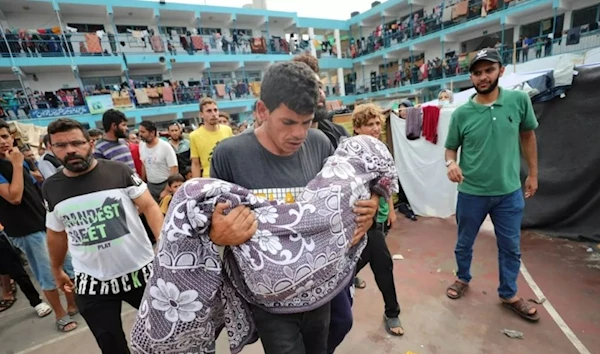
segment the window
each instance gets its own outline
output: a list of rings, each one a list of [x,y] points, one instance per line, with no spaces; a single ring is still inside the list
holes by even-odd
[[[250,37],[254,36],[253,35],[253,31],[252,29],[248,29],[238,28],[236,29],[232,29],[230,30],[232,34],[233,34],[236,30],[238,35],[246,35]]]
[[[600,4],[578,10],[574,10],[572,14],[572,28],[579,27],[583,25],[588,25],[594,23],[598,21],[598,16]]]
[[[236,80],[240,80],[247,79],[249,83],[250,82],[260,82],[262,78],[262,75],[260,71],[247,71],[241,72],[243,71],[237,71],[236,73],[235,71]]]
[[[96,31],[105,30],[105,28],[103,24],[85,24],[73,23],[69,23],[68,26],[74,28],[76,28],[78,33],[95,33]]]
[[[212,35],[218,33],[222,33],[222,30],[219,28],[198,28],[198,34],[203,35]]]
[[[108,77],[97,77],[81,78],[82,84],[87,87],[88,86],[94,86],[94,87],[98,85],[103,88],[111,88],[115,85],[119,86],[124,80],[119,76],[110,76]]]
[[[232,76],[231,72],[211,72],[210,74],[210,78],[213,84],[226,84],[232,81]]]
[[[23,88],[18,80],[13,80],[9,81],[0,81],[0,91],[11,90],[18,90],[22,91]]]
[[[187,27],[180,27],[166,26],[163,26],[159,27],[159,32],[162,34],[171,35],[173,32],[174,31],[179,35],[185,35],[188,30],[187,31]]]
[[[116,26],[118,34],[127,34],[130,32],[127,30],[136,31],[141,31],[148,30],[148,26],[143,26],[123,25],[118,25]]]
[[[548,35],[554,30],[555,34],[555,39],[559,37],[563,30],[564,14],[563,14],[556,17],[556,23],[554,23],[554,17],[547,18],[536,22],[521,26],[520,36],[525,37],[532,38],[536,38]]]
[[[130,78],[132,80],[136,83],[155,84],[159,84],[163,83],[163,76],[160,74],[157,74],[153,75],[131,75]]]

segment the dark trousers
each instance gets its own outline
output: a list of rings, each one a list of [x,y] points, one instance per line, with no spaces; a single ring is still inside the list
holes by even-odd
[[[353,300],[351,290],[353,279],[337,296],[332,299],[331,304],[331,310],[329,332],[327,345],[327,349],[328,354],[332,354],[352,328],[353,322],[352,308]]]
[[[301,313],[283,315],[270,313],[256,306],[252,306],[253,317],[255,321],[260,339],[264,349],[265,354],[327,354],[327,345],[328,333],[330,325],[330,303],[328,303],[312,311]]]
[[[385,234],[384,232],[385,226],[380,223],[374,223],[373,227],[367,233],[368,240],[365,248],[357,265],[357,273],[369,264],[374,274],[375,280],[380,291],[382,293],[385,305],[385,315],[389,318],[397,317],[400,313],[400,307],[397,299],[393,274],[393,261],[385,240]]]
[[[130,354],[126,338],[122,328],[121,313],[122,302],[124,301],[137,309],[139,308],[144,291],[144,287],[140,287],[117,295],[76,295],[76,303],[81,314],[85,320],[94,336],[103,354]]]
[[[39,295],[26,271],[22,265],[19,255],[8,240],[4,231],[0,231],[0,274],[9,276],[16,282],[23,293],[27,298],[31,306],[34,307],[38,305],[42,302]]]

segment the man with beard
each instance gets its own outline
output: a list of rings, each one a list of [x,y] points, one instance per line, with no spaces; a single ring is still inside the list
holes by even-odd
[[[279,62],[269,68],[262,81],[260,99],[255,110],[263,124],[251,132],[225,140],[216,147],[211,166],[211,177],[221,179],[278,199],[296,198],[321,169],[325,160],[333,154],[334,149],[328,138],[322,132],[311,128],[316,107],[322,96],[315,73],[304,63],[294,62]],[[331,352],[328,338],[331,333],[330,323],[341,323],[331,309],[339,297],[349,310],[349,289],[346,289],[329,303],[312,311],[285,315],[279,315],[251,305],[254,318],[265,354],[325,354]],[[257,221],[249,208],[240,205],[224,216],[227,203],[217,205],[211,221],[210,238],[218,245],[238,245],[250,239],[256,231]],[[372,225],[379,198],[375,196],[369,200],[362,200],[355,203],[354,210],[357,215],[357,230],[354,236],[357,243]],[[349,329],[346,324],[342,324],[344,336]]]
[[[192,177],[209,177],[211,162],[213,151],[217,144],[222,140],[233,136],[233,131],[231,127],[225,125],[219,124],[219,110],[215,101],[210,98],[203,98],[200,102],[200,116],[204,124],[190,134],[190,146],[192,165]]]
[[[103,115],[102,121],[105,132],[104,137],[95,142],[95,147],[94,156],[99,159],[118,161],[122,162],[129,166],[135,172],[135,166],[129,146],[126,141],[127,137],[127,117],[121,112],[114,109],[108,109]]]
[[[143,173],[146,177],[148,184],[148,188],[154,199],[158,202],[166,191],[168,177],[178,172],[178,162],[176,154],[170,144],[157,136],[157,129],[154,123],[150,121],[143,121],[140,125],[139,132],[142,142],[140,145],[140,155],[143,165]]]
[[[456,211],[458,238],[455,250],[456,261],[458,266],[457,279],[447,290],[447,296],[452,299],[459,299],[468,288],[471,277],[470,270],[474,242],[483,221],[489,214],[494,225],[499,253],[498,257],[500,280],[498,292],[502,304],[529,321],[539,321],[539,315],[536,308],[517,296],[517,280],[521,263],[520,240],[520,229],[524,206],[524,198],[533,197],[538,187],[538,177],[536,137],[534,131],[538,125],[528,94],[521,91],[506,90],[497,86],[504,71],[500,55],[495,49],[487,48],[478,52],[470,63],[471,80],[477,92],[468,102],[456,109],[452,115],[445,147],[445,157],[449,180],[458,184],[458,197]],[[525,192],[521,190],[520,169],[520,154],[521,148],[528,165],[529,174],[525,182]],[[461,148],[460,165],[456,163],[458,147]]]
[[[330,142],[334,151],[337,147],[342,137],[349,136],[345,128],[332,122],[330,113],[326,110],[326,95],[319,74],[319,70],[318,59],[307,53],[293,57],[293,61],[304,63],[310,67],[314,76],[318,83],[319,96],[312,126],[313,129],[317,129],[324,133]],[[327,345],[327,353],[332,354],[352,328],[353,322],[352,308],[353,300],[353,283],[351,282],[346,289],[338,294],[330,303],[330,322]]]
[[[186,169],[191,166],[190,153],[190,144],[189,140],[183,137],[183,128],[178,122],[174,122],[169,125],[168,130],[170,138],[169,137],[169,142],[176,154],[178,162],[179,173],[183,175]]]
[[[137,212],[136,207],[146,216],[155,235],[160,235],[163,220],[163,216],[140,177],[126,165],[120,162],[105,160],[98,160],[93,157],[94,143],[80,123],[71,119],[61,118],[48,125],[51,145],[56,156],[62,163],[64,168],[45,181],[43,194],[47,209],[46,218],[48,241],[52,270],[58,286],[68,294],[74,294],[80,311],[94,335],[103,354],[128,354],[129,350],[121,321],[121,308],[123,300],[137,309],[140,305],[146,282],[152,271],[153,250]],[[74,281],[61,269],[68,249],[71,253],[76,275]]]
[[[338,145],[342,137],[350,136],[343,126],[337,124],[332,122],[333,112],[329,112],[326,107],[326,95],[319,74],[319,69],[318,59],[307,53],[296,56],[291,60],[305,63],[312,69],[319,83],[319,90],[320,94],[317,109],[315,113],[312,127],[320,130],[327,136],[335,149]]]
[[[51,271],[45,229],[43,200],[21,152],[13,146],[14,140],[5,121],[0,120],[0,222],[13,245],[25,254],[33,273],[56,316],[56,325],[59,331],[68,332],[77,328],[77,323],[70,317],[77,314],[77,308],[73,294],[66,293],[67,311],[63,308],[54,278]],[[64,264],[67,278],[74,277],[70,257],[66,257]]]

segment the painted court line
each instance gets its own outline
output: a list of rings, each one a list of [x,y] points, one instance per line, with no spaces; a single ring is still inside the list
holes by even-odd
[[[542,305],[547,311],[558,326],[578,351],[581,354],[592,354],[579,339],[566,323],[556,310],[549,300],[544,294],[535,281],[527,269],[523,261],[521,263],[520,271],[526,281],[538,299],[546,298],[546,301]]]
[[[64,334],[52,339],[46,341],[42,343],[31,347],[21,351],[14,353],[17,354],[26,354],[34,352],[44,347],[61,341],[80,334],[87,332],[89,332],[89,328],[87,326],[83,326],[76,329],[70,332]],[[122,317],[137,311],[136,309],[129,309],[121,314]]]

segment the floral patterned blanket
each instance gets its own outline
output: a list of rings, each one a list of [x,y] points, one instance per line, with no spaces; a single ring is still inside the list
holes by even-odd
[[[327,303],[345,287],[354,275],[355,266],[366,243],[366,237],[354,247],[349,246],[356,227],[353,206],[357,200],[369,198],[371,191],[385,198],[398,190],[397,175],[393,159],[386,146],[375,138],[363,135],[345,139],[294,203],[267,201],[236,185],[215,179],[194,179],[185,183],[174,196],[165,220],[151,278],[146,288],[131,335],[133,352],[141,353],[215,353],[215,340],[222,329],[226,328],[232,354],[239,353],[245,345],[258,339],[248,303],[259,306],[273,313],[295,313],[309,311]],[[237,247],[226,247],[223,255],[208,236],[212,213],[216,203],[229,201],[232,208],[241,204],[249,206],[255,213],[259,224],[258,231],[249,241]]]

